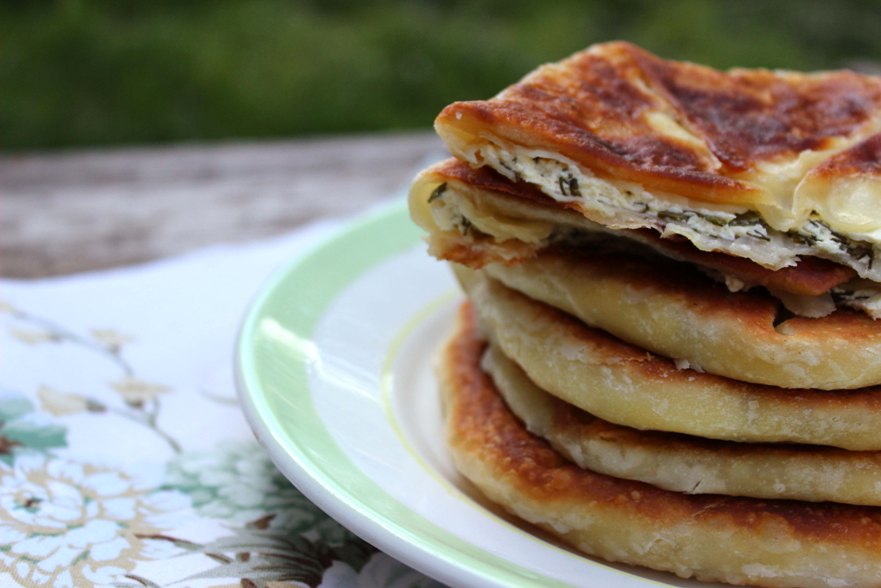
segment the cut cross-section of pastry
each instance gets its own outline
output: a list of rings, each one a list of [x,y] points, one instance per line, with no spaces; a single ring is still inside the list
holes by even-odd
[[[818,257],[816,248],[802,239],[790,242],[789,246],[803,254],[797,264],[776,270],[769,269],[749,259],[718,252],[701,251],[681,237],[662,238],[660,234],[650,229],[615,229],[603,224],[604,219],[553,201],[534,186],[521,182],[512,182],[488,168],[473,168],[455,159],[448,159],[421,172],[414,182],[408,199],[413,220],[427,231],[430,252],[437,257],[476,267],[495,261],[509,264],[534,257],[540,251],[552,246],[589,247],[598,240],[620,238],[627,241],[618,247],[632,247],[635,254],[645,254],[632,246],[637,243],[650,252],[695,265],[732,290],[744,290],[762,286],[796,315],[812,317],[826,316],[838,308],[848,307],[862,311],[874,318],[881,318],[881,284],[857,278],[853,268]],[[767,252],[779,245],[766,245]]]

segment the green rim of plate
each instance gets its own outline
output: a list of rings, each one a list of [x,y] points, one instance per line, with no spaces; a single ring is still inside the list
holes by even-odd
[[[328,307],[347,285],[377,264],[418,244],[421,233],[409,220],[404,202],[397,202],[359,221],[277,274],[255,300],[243,324],[237,347],[239,392],[247,415],[260,440],[283,471],[289,462],[307,477],[296,479],[301,491],[323,508],[341,519],[355,532],[409,565],[442,579],[460,578],[449,573],[453,567],[482,584],[556,586],[567,585],[472,545],[419,514],[390,495],[353,464],[323,426],[308,390],[307,364],[313,332]],[[276,322],[303,344],[292,349],[260,332],[266,320]],[[401,549],[397,540],[402,540],[417,550]]]

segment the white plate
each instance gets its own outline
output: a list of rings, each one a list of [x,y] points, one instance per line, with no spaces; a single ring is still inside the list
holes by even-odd
[[[569,551],[497,512],[456,472],[444,447],[439,402],[432,371],[435,351],[444,338],[460,296],[446,267],[429,257],[401,202],[357,223],[278,274],[257,299],[243,324],[237,351],[238,384],[246,418],[280,470],[312,501],[356,534],[410,566],[453,586],[576,586],[632,588],[663,585],[706,586],[659,573],[606,564]]]

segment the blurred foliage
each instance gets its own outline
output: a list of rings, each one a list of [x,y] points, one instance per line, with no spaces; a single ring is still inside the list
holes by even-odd
[[[452,100],[489,97],[540,63],[558,59],[595,42],[619,38],[631,40],[663,56],[727,67],[735,65],[810,69],[829,68],[881,60],[881,1],[767,0],[714,1],[710,0],[564,0],[556,2],[517,0],[373,0],[0,0],[0,149],[12,150],[88,145],[289,136],[308,134],[428,127],[439,110]]]

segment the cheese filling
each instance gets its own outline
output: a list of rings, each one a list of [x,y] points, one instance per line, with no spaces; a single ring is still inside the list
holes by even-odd
[[[619,232],[580,216],[574,222],[571,216],[558,211],[535,208],[526,211],[509,205],[506,209],[490,200],[465,197],[456,188],[443,184],[426,182],[411,193],[411,212],[419,224],[433,233],[455,233],[476,243],[490,240],[500,244],[514,240],[530,245],[536,251],[551,245],[563,243],[581,245],[596,239],[603,239],[605,234],[620,236]],[[818,296],[800,295],[775,291],[771,292],[789,311],[798,316],[817,318],[828,315],[838,307],[848,307],[863,312],[874,319],[881,318],[881,285],[869,280],[856,280]],[[747,283],[736,277],[713,270],[704,273],[726,286],[731,292],[752,289],[756,284]],[[621,245],[626,246],[627,239],[621,239]]]
[[[836,231],[814,214],[794,230],[780,231],[771,227],[755,211],[729,205],[709,206],[705,203],[698,205],[686,198],[668,194],[654,194],[633,183],[606,180],[595,176],[559,154],[541,150],[521,148],[504,149],[488,142],[461,154],[472,166],[488,165],[511,180],[528,182],[556,201],[573,206],[589,218],[615,229],[654,228],[663,236],[681,235],[703,251],[719,251],[750,259],[773,270],[794,265],[802,255],[821,257],[852,268],[862,277],[881,283],[881,250],[869,241]]]

